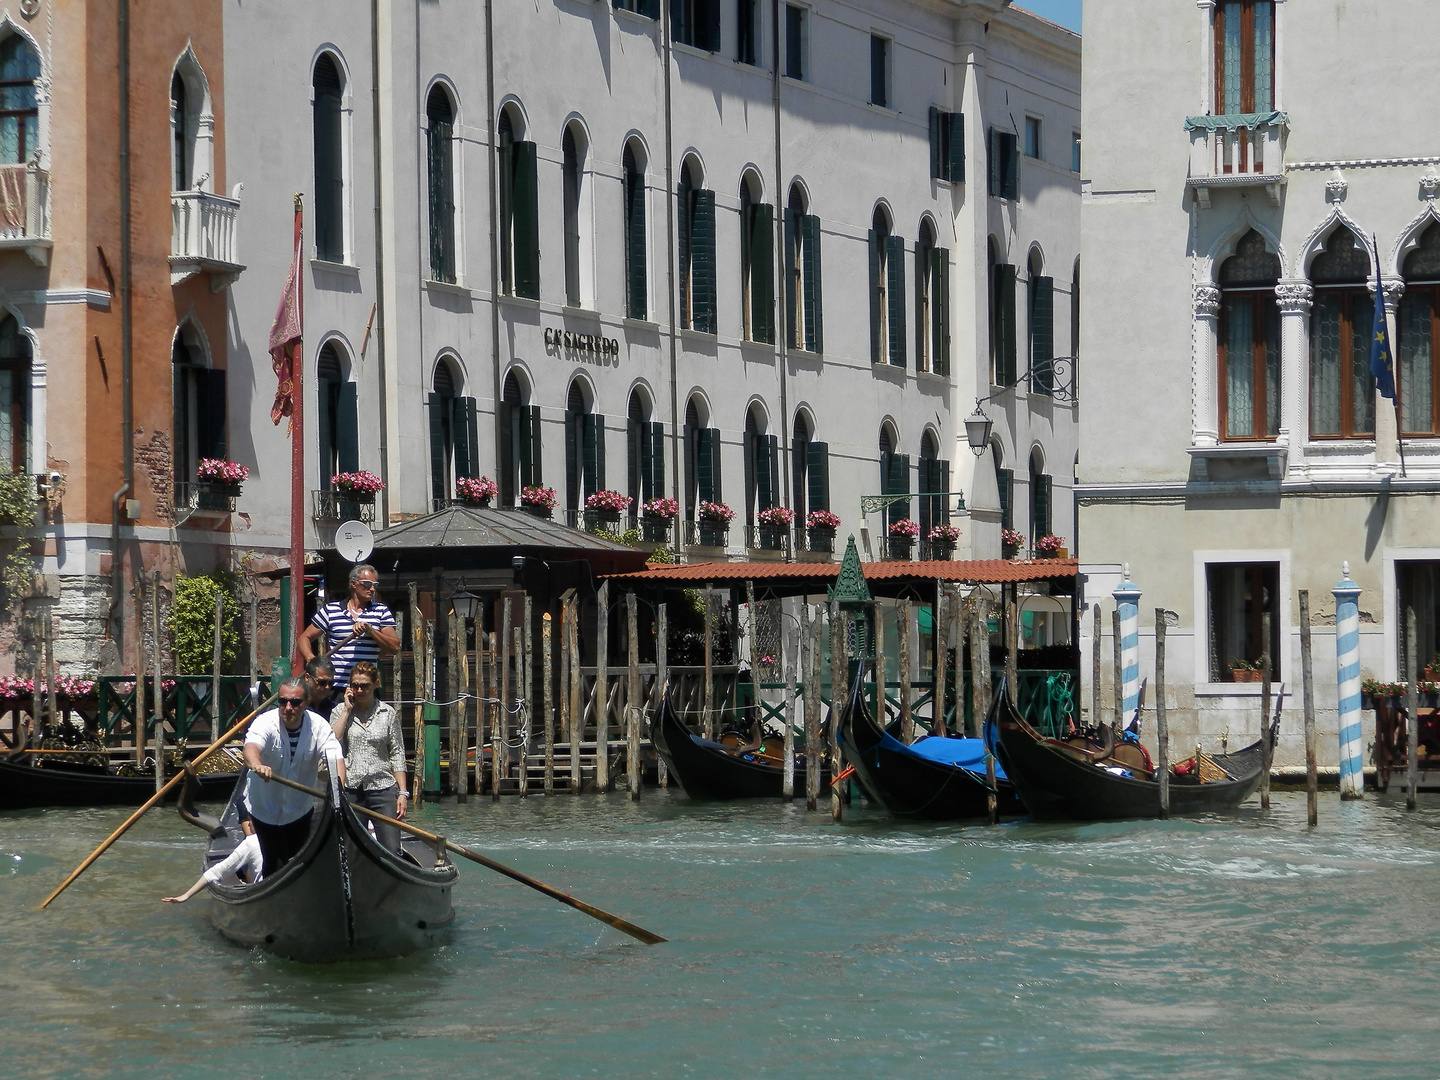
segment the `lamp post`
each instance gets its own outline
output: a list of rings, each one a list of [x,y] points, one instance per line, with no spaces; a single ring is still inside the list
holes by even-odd
[[[451,595],[452,610],[462,619],[467,620],[474,618],[481,598],[462,587],[460,590]]]
[[[975,410],[964,422],[968,444],[976,457],[983,455],[988,447],[993,426],[993,422],[983,411],[978,400]]]

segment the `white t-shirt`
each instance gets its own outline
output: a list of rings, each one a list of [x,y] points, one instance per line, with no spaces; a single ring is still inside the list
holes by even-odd
[[[203,877],[208,883],[232,886],[258,883],[262,876],[263,859],[258,837],[253,834],[244,837],[227,858],[204,871]],[[238,876],[241,869],[247,871],[248,880],[242,881]]]
[[[261,762],[271,768],[275,774],[312,788],[318,787],[318,769],[322,757],[327,761],[332,777],[336,771],[336,762],[343,759],[343,752],[329,724],[317,714],[307,709],[293,743],[277,708],[258,716],[246,734],[245,745],[259,746]],[[279,784],[267,782],[252,772],[247,778],[245,805],[255,819],[268,825],[285,825],[300,819],[314,807],[312,796]]]

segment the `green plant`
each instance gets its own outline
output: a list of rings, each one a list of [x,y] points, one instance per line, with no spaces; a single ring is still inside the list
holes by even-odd
[[[676,562],[675,552],[667,545],[663,544],[656,544],[647,561],[653,563],[672,563]]]
[[[19,532],[14,539],[5,541],[0,559],[0,583],[9,597],[14,599],[29,591],[34,570],[26,545],[26,529],[33,524],[36,510],[36,491],[34,478],[28,473],[0,474],[0,527],[13,527]]]
[[[225,617],[222,622],[221,645],[222,668],[238,658],[241,646],[240,611],[240,582],[237,575],[221,566],[208,574],[176,578],[174,586],[174,594],[168,615],[176,674],[209,674],[213,666],[214,630],[214,611],[217,594],[225,596]]]

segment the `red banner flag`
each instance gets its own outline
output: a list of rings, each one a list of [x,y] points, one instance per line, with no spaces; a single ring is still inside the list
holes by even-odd
[[[269,337],[269,350],[277,380],[277,389],[271,411],[272,423],[278,425],[282,417],[292,416],[294,408],[295,375],[301,360],[303,326],[302,311],[302,237],[301,210],[297,199],[295,214],[294,251],[291,265]]]

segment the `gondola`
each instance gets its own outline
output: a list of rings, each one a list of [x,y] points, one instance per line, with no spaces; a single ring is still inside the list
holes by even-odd
[[[87,766],[69,762],[40,764],[34,760],[39,755],[26,755],[22,761],[18,754],[8,759],[0,759],[0,811],[49,807],[79,807],[116,805],[139,806],[156,793],[154,776],[118,776],[104,766]],[[224,800],[234,787],[238,773],[232,771],[203,774],[200,778],[200,798],[208,800]]]
[[[1028,723],[1006,698],[1001,705],[994,725],[987,725],[987,737],[995,740],[997,755],[1032,816],[1092,821],[1159,817],[1159,785],[1152,771],[1136,757],[1118,761],[1114,751],[1045,737]],[[1192,759],[1180,774],[1172,767],[1169,782],[1170,812],[1174,817],[1232,810],[1256,791],[1263,776],[1263,740],[1233,753]]]
[[[689,797],[698,800],[727,800],[745,798],[778,798],[783,796],[783,764],[775,762],[766,755],[738,753],[733,749],[693,734],[687,730],[665,697],[652,726],[652,739],[654,746]],[[802,747],[795,755],[794,782],[796,793],[806,791],[806,764]],[[827,781],[829,772],[822,767],[821,784]]]
[[[881,726],[872,714],[857,680],[857,688],[842,716],[839,737],[841,749],[867,796],[894,816],[932,820],[958,820],[988,816],[988,786],[985,759],[986,750],[982,739],[926,736],[907,746]],[[1023,814],[1025,808],[997,762],[996,773],[997,810],[1003,817]]]
[[[359,814],[342,800],[337,809],[328,800],[317,800],[310,837],[300,852],[277,872],[254,885],[207,884],[214,925],[226,939],[289,959],[308,962],[397,957],[447,941],[455,917],[450,894],[458,873],[450,859],[427,842],[406,837],[400,855],[380,846]],[[219,822],[195,815],[182,797],[181,812],[188,821],[212,832],[203,860],[206,868],[226,858],[240,838],[238,806],[244,787],[244,771]]]

